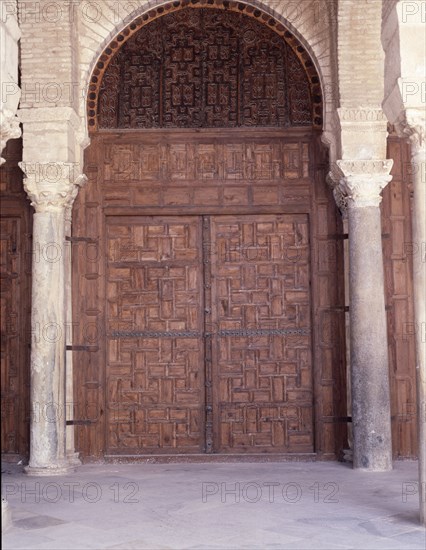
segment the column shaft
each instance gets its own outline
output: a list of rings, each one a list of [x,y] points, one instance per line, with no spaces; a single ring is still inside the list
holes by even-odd
[[[348,209],[350,270],[350,309],[352,412],[354,447],[354,467],[376,471],[388,470],[392,469],[392,459],[387,334],[384,295],[384,283],[380,211],[379,207],[373,206],[357,207],[353,206]]]
[[[44,211],[35,213],[33,222],[32,315],[31,386],[31,398],[32,410],[30,432],[30,459],[27,473],[35,475],[48,475],[64,473],[69,470],[65,450],[65,382],[64,378],[65,362],[64,262],[64,209],[59,209],[54,211]]]

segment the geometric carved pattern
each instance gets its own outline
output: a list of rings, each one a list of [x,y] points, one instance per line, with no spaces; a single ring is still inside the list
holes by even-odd
[[[261,216],[216,217],[212,219],[212,241],[215,245],[212,261],[212,322],[219,332],[219,336],[213,336],[213,374],[215,393],[213,414],[216,418],[216,448],[229,452],[256,451],[313,452],[313,403],[310,325],[309,262],[309,227],[306,215],[266,215]]]
[[[22,171],[17,164],[22,158],[22,140],[10,139],[2,155],[7,160],[0,168],[0,340],[1,386],[1,453],[11,455],[12,461],[18,461],[18,456],[25,457],[29,450],[30,390],[29,384],[30,368],[30,342],[33,334],[37,338],[43,338],[43,327],[31,327],[31,262],[45,262],[42,247],[39,242],[32,247],[31,230],[32,210],[22,184]]]
[[[310,330],[308,222],[306,215],[263,215],[265,216],[211,217],[210,244],[201,246],[201,220],[200,216],[107,219],[107,327],[108,447],[110,451],[140,453],[188,453],[208,450],[238,452],[312,452],[312,418],[313,414]],[[208,418],[209,402],[205,402],[206,388],[212,387],[213,446],[209,445]],[[212,356],[212,369],[207,368],[206,358]]]
[[[395,159],[392,171],[392,180],[384,190],[381,211],[383,239],[385,290],[388,330],[389,364],[391,396],[392,439],[394,458],[416,457],[417,451],[417,434],[416,427],[417,417],[415,339],[418,328],[414,322],[413,281],[413,259],[419,254],[424,254],[425,244],[413,242],[410,210],[412,206],[410,178],[415,176],[411,168],[411,153],[409,144],[401,138],[391,134],[388,138],[388,158]]]
[[[282,182],[282,180],[295,180],[309,177],[308,143],[289,142],[279,138],[263,141],[243,137],[223,139],[221,144],[216,137],[208,139],[204,138],[202,142],[195,142],[193,136],[166,136],[153,140],[152,135],[146,143],[136,143],[129,139],[128,143],[106,143],[104,147],[105,169],[105,182],[111,182],[160,182],[168,186],[172,182],[186,184],[190,182],[205,182],[211,184],[215,182],[246,182],[261,181]]]
[[[21,270],[21,259],[18,249],[20,238],[20,218],[5,218],[0,221],[0,276],[1,280],[0,291],[1,317],[1,384],[2,452],[16,452],[18,431],[19,402],[17,398],[19,394],[19,351],[20,345],[19,302]]]
[[[138,219],[137,225],[127,221],[110,222],[107,229],[108,255],[107,290],[108,343],[107,364],[109,450],[130,449],[145,453],[200,452],[202,444],[203,395],[202,386],[203,358],[203,342],[200,335],[202,312],[200,305],[201,281],[199,250],[197,246],[198,219]],[[118,330],[133,331],[147,331],[148,335],[116,339],[114,332]],[[193,337],[183,337],[178,334],[187,331],[194,333]],[[166,338],[155,334],[162,331],[172,334]]]
[[[290,45],[271,28],[243,14],[211,8],[207,9],[183,9],[156,19],[143,27],[129,38],[112,57],[103,75],[97,106],[99,128],[226,128],[260,126],[267,127],[308,126],[313,124],[312,91],[305,68]],[[319,95],[316,102],[322,102]]]

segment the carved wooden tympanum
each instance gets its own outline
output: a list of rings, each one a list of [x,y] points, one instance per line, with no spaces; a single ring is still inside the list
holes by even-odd
[[[281,127],[312,124],[312,99],[307,75],[303,66],[290,46],[270,28],[243,14],[210,9],[190,9],[168,14],[144,26],[125,43],[112,59],[105,72],[99,94],[98,121],[100,128],[176,128],[219,127],[226,128],[259,126],[268,127]]]

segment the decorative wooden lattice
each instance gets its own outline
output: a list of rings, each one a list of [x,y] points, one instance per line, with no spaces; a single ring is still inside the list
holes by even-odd
[[[157,18],[133,33],[115,52],[109,47],[94,73],[101,71],[103,78],[93,76],[89,104],[89,126],[107,129],[119,128],[138,128],[277,127],[321,125],[321,98],[317,76],[312,75],[312,61],[300,59],[300,45],[296,49],[273,29],[246,14],[218,9],[182,9]]]

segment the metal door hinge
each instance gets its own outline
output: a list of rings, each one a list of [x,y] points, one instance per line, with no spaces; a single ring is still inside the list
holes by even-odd
[[[92,345],[67,345],[66,348],[67,351],[82,351],[95,352],[99,351],[99,346]]]
[[[100,238],[82,237],[70,236],[66,236],[65,239],[67,241],[73,243],[83,242],[92,243],[98,243]]]
[[[66,423],[67,426],[74,425],[87,425],[96,424],[96,422],[95,421],[87,420],[67,420]]]

